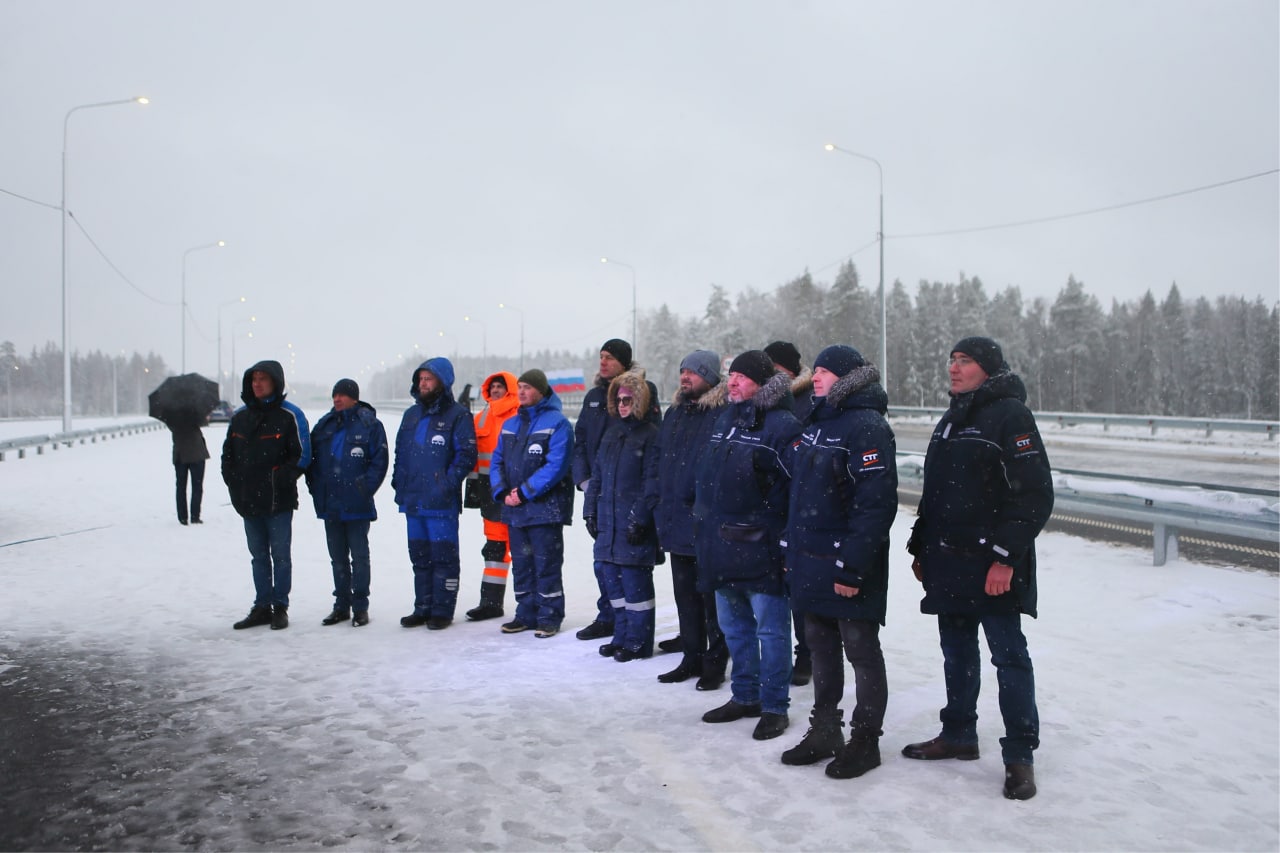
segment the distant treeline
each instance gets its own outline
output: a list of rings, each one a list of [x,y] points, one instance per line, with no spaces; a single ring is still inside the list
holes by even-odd
[[[164,360],[154,353],[111,356],[97,350],[87,354],[73,353],[71,359],[73,415],[80,416],[143,413],[147,412],[147,396],[168,374]],[[0,417],[48,416],[61,413],[63,405],[63,360],[61,348],[50,341],[40,350],[33,347],[29,357],[20,357],[11,341],[0,342],[0,372],[4,373],[0,386]]]
[[[1051,304],[1040,298],[1025,304],[1019,288],[1012,286],[989,298],[980,279],[962,276],[956,283],[920,282],[913,298],[899,281],[888,292],[887,389],[891,406],[939,406],[948,402],[946,366],[950,346],[964,336],[983,333],[1000,341],[1010,365],[1026,382],[1030,405],[1037,410],[1255,419],[1280,419],[1280,307],[1229,296],[1184,303],[1175,283],[1160,302],[1149,292],[1134,302],[1111,301],[1108,311],[1071,276]],[[667,400],[674,391],[680,360],[693,349],[713,349],[726,358],[781,338],[796,343],[807,367],[821,348],[832,343],[850,344],[878,364],[880,311],[876,289],[862,286],[854,264],[845,263],[829,286],[805,274],[767,293],[748,288],[731,298],[726,288],[715,284],[701,316],[685,317],[665,305],[640,314],[636,359]],[[146,411],[146,396],[168,372],[163,359],[154,354],[112,357],[97,351],[71,359],[75,415],[95,415]],[[52,415],[62,411],[62,351],[52,343],[22,359],[6,341],[0,345],[0,366],[4,372],[2,416]],[[498,369],[520,373],[519,354],[455,357],[455,394]],[[598,351],[594,346],[580,352],[544,349],[523,354],[524,368],[581,368],[588,385],[596,372]],[[415,361],[361,379],[363,398],[372,400],[406,399]]]
[[[999,341],[1011,366],[1026,382],[1030,405],[1038,410],[1148,414],[1199,417],[1275,419],[1280,416],[1280,316],[1276,305],[1227,296],[1184,303],[1175,283],[1160,302],[1149,292],[1135,302],[1111,301],[1108,311],[1072,277],[1050,304],[1041,298],[1025,303],[1018,287],[1010,287],[989,298],[980,279],[961,276],[956,283],[920,282],[913,299],[901,282],[894,282],[887,296],[887,390],[891,406],[936,406],[948,403],[946,365],[950,347],[962,337],[982,333]],[[877,287],[863,287],[853,264],[845,263],[829,287],[806,274],[765,294],[748,288],[731,299],[726,289],[716,285],[701,317],[683,317],[665,306],[641,316],[638,359],[670,394],[681,358],[695,348],[709,348],[727,357],[781,338],[796,343],[807,367],[821,348],[832,343],[851,344],[872,362],[880,362],[880,314]]]

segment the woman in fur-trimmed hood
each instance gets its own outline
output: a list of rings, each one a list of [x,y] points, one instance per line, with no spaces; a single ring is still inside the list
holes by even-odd
[[[601,654],[622,662],[653,655],[655,595],[652,576],[658,550],[653,514],[659,500],[658,427],[646,419],[652,397],[642,369],[633,368],[612,379],[607,391],[608,421],[592,466],[592,474],[586,490],[584,512],[588,529],[595,538],[594,553],[596,571],[613,605],[613,639],[601,647]]]

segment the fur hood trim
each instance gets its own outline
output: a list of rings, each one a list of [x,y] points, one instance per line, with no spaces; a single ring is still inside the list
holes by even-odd
[[[620,374],[609,383],[607,394],[607,408],[610,416],[618,417],[617,396],[620,389],[625,388],[631,391],[634,401],[632,409],[632,417],[642,422],[649,411],[651,402],[649,389],[644,368],[634,366]]]
[[[698,398],[695,404],[699,409],[706,410],[718,409],[728,404],[727,387],[727,381],[722,380]],[[675,406],[684,405],[686,401],[682,392],[678,385],[670,403]]]
[[[768,411],[780,407],[785,401],[787,409],[791,409],[790,401],[792,397],[791,385],[792,381],[788,374],[779,371],[765,383],[757,392],[751,401],[756,409],[763,411]]]
[[[870,364],[866,364],[854,369],[838,379],[833,384],[827,397],[827,405],[836,407],[847,398],[873,384],[879,383],[881,378],[877,366]]]
[[[798,398],[806,394],[812,390],[813,386],[813,376],[811,367],[802,367],[801,373],[791,380],[790,389],[793,396]]]

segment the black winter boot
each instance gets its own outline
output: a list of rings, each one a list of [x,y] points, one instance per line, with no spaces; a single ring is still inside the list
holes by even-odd
[[[504,616],[503,603],[506,585],[487,582],[483,582],[481,587],[480,604],[476,607],[466,611],[466,618],[471,621],[481,621]]]
[[[881,764],[880,754],[878,745],[879,737],[854,732],[849,741],[826,767],[825,774],[832,778],[845,779],[858,777]]]
[[[810,719],[810,727],[803,738],[797,745],[781,754],[781,762],[787,765],[810,765],[822,760],[834,757],[844,746],[843,726],[841,713],[838,709],[833,712],[814,712]]]
[[[257,626],[272,624],[272,611],[270,606],[253,606],[245,618],[233,624],[233,629],[240,630]]]

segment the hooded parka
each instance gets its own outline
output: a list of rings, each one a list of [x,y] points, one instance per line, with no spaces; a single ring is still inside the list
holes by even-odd
[[[786,523],[792,447],[802,429],[791,410],[790,378],[779,372],[767,380],[750,400],[729,404],[716,420],[706,448],[699,459],[694,504],[696,550],[700,590],[708,593],[727,586],[743,591],[784,596],[780,539]]]
[[[243,374],[241,399],[246,404],[232,415],[222,453],[221,470],[233,506],[242,517],[265,517],[298,508],[297,480],[311,463],[310,435],[305,415],[295,406],[285,400],[283,367],[275,360],[264,360],[248,368]],[[252,374],[258,371],[266,373],[274,383],[274,393],[260,401],[253,395]]]
[[[591,477],[593,464],[608,421],[608,392],[611,382],[597,373],[592,388],[585,393],[580,413],[574,427],[574,448],[572,462],[572,477],[576,485],[585,484]],[[657,402],[657,389],[652,382],[647,382],[650,404],[645,413],[645,418],[656,425],[661,425],[662,414]],[[638,371],[643,375],[643,369],[631,363],[627,370]]]
[[[411,394],[416,402],[405,411],[396,437],[396,452],[391,483],[400,512],[421,517],[461,515],[461,483],[475,465],[477,457],[475,431],[470,413],[454,399],[452,389],[454,373],[451,363],[444,358],[432,358],[422,363],[413,373]],[[441,382],[441,391],[428,399],[422,399],[417,388],[422,371],[433,373]]]
[[[889,552],[889,532],[897,513],[896,439],[885,418],[887,399],[876,367],[864,364],[836,380],[826,397],[816,397],[793,456],[787,532],[784,543],[793,606],[799,611],[839,619],[885,622]],[[833,589],[836,583],[860,590],[853,598],[838,595]]]
[[[598,530],[594,545],[594,558],[623,566],[654,567],[658,545],[654,522],[654,510],[659,500],[659,478],[658,427],[643,417],[650,409],[649,385],[645,380],[643,371],[634,369],[622,373],[610,383],[607,395],[609,420],[592,467],[592,473],[584,500],[584,518],[595,518]],[[625,388],[633,395],[633,413],[625,418],[618,418],[617,399],[619,391]],[[630,530],[641,542],[632,542],[627,538]]]
[[[991,376],[978,389],[953,396],[951,404],[932,434],[925,461],[923,491],[908,549],[921,563],[925,596],[921,603],[922,612],[933,614],[977,614],[1019,612],[1035,617],[1037,605],[1035,539],[1051,515],[1054,499],[1050,464],[1032,413],[1025,405],[1026,390],[1019,376],[1006,370]],[[987,596],[983,588],[991,564],[998,561],[1013,568],[1011,591],[998,596]]]
[[[486,405],[473,419],[477,443],[477,460],[474,472],[480,483],[480,507],[483,518],[489,521],[501,522],[502,504],[493,500],[489,486],[489,473],[492,456],[499,442],[503,424],[518,411],[517,377],[510,372],[500,371],[487,376],[481,386],[481,393]],[[495,379],[501,379],[508,391],[501,399],[493,399],[490,394],[490,386]],[[469,482],[468,489],[473,488]]]

